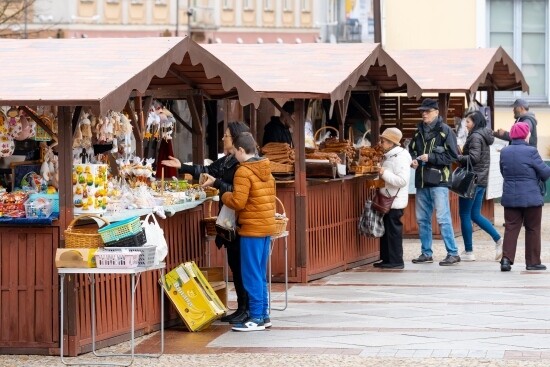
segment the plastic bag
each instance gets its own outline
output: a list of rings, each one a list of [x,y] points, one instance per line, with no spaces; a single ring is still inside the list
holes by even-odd
[[[236,221],[235,210],[231,209],[225,205],[223,205],[218,215],[216,222],[216,224],[225,228],[232,229],[236,228]]]
[[[236,218],[235,211],[224,205],[221,209],[218,215],[215,226],[217,235],[229,242],[235,241],[236,237]]]
[[[146,245],[151,246],[151,245],[156,246],[155,255],[155,266],[164,260],[168,253],[168,246],[164,234],[163,229],[159,225],[155,216],[154,213],[149,213],[142,222],[142,227],[144,228],[147,240]],[[150,218],[154,219],[150,222]]]

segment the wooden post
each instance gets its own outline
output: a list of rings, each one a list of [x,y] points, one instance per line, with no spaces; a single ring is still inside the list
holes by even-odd
[[[370,93],[370,97],[372,113],[375,119],[371,125],[371,143],[373,146],[377,144],[379,140],[380,128],[383,122],[382,117],[380,111],[380,91],[378,90]]]
[[[60,224],[61,230],[60,237],[64,248],[64,231],[73,218],[73,204],[72,181],[72,119],[70,107],[63,106],[58,109],[58,133],[60,138],[58,147],[59,169],[59,192]],[[77,108],[75,112],[81,111]]]
[[[202,117],[203,107],[202,96],[188,96],[187,100],[191,115],[192,121],[193,136],[192,137],[192,149],[193,163],[196,164],[203,165],[205,156],[204,151],[204,147],[205,141]]]
[[[305,103],[304,99],[295,99],[295,127],[293,130],[293,139],[295,147],[295,152],[296,156],[295,163],[295,225],[296,231],[295,235],[296,247],[296,266],[306,270],[308,261],[308,242],[306,229],[307,227],[307,188],[305,158],[305,133],[304,129],[305,115]],[[302,277],[301,282],[307,281],[307,271],[298,272],[298,276]]]
[[[487,91],[487,105],[490,109],[491,127],[491,129],[495,130],[495,113],[494,109],[495,105],[495,89],[491,86]]]
[[[450,97],[450,93],[439,93],[438,97],[439,113],[445,123],[447,123],[448,107]]]

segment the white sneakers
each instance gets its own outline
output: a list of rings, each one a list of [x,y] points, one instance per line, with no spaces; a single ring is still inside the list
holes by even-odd
[[[463,261],[475,261],[475,254],[471,251],[463,251],[460,256],[460,259]]]
[[[495,243],[495,261],[500,261],[502,257],[503,251],[503,241],[502,237],[497,241]]]

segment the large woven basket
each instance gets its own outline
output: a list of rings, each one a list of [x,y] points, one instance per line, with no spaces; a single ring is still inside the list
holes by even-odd
[[[98,228],[92,228],[88,227],[80,228],[74,226],[79,220],[95,218],[101,220],[108,226],[109,221],[101,217],[90,215],[80,215],[82,216],[75,217],[64,232],[65,236],[65,248],[96,248],[103,247],[104,243],[101,236],[98,232]]]
[[[272,236],[278,236],[282,234],[286,231],[287,224],[289,220],[286,216],[286,212],[283,204],[279,198],[275,197],[276,200],[283,210],[282,217],[276,215],[275,220],[275,231]]]
[[[202,219],[201,223],[205,230],[206,235],[209,236],[215,236],[216,234],[216,230],[215,223],[216,225],[217,216],[212,216],[211,214],[212,200],[208,200],[207,205],[207,214],[208,216]]]
[[[319,133],[324,130],[333,130],[336,134],[336,138],[340,137],[339,136],[339,130],[331,126],[323,126],[316,131],[314,135],[314,142],[315,146],[317,149],[319,148],[321,143],[317,144],[317,140],[319,137]]]

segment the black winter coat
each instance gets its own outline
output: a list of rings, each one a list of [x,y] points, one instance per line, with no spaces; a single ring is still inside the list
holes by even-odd
[[[425,131],[423,122],[419,123],[409,146],[409,151],[413,160],[416,160],[419,155],[428,154],[428,161],[424,166],[420,164],[415,173],[415,187],[420,188],[437,186],[450,187],[450,166],[458,157],[456,135],[448,125],[444,123],[442,117],[438,116],[434,127],[428,132]],[[426,184],[423,180],[423,175],[426,169],[431,168],[439,170],[441,174],[441,180],[439,184],[435,185]]]
[[[199,179],[201,173],[206,173],[216,178],[213,186],[219,190],[219,197],[221,198],[224,193],[233,191],[233,181],[235,173],[239,165],[238,160],[232,155],[227,155],[218,159],[208,166],[194,165],[187,165],[183,164],[179,170],[180,173],[187,173],[192,175],[194,179]],[[240,239],[241,238],[237,235],[236,239],[232,242],[228,242],[219,236],[216,235],[215,242],[218,247],[232,245],[238,246]],[[220,210],[223,205],[220,199]]]
[[[494,141],[494,137],[491,130],[487,128],[481,128],[470,132],[464,145],[462,155],[459,155],[458,160],[462,167],[466,167],[468,160],[474,171],[478,177],[478,185],[482,187],[487,187],[490,164],[490,146]]]

